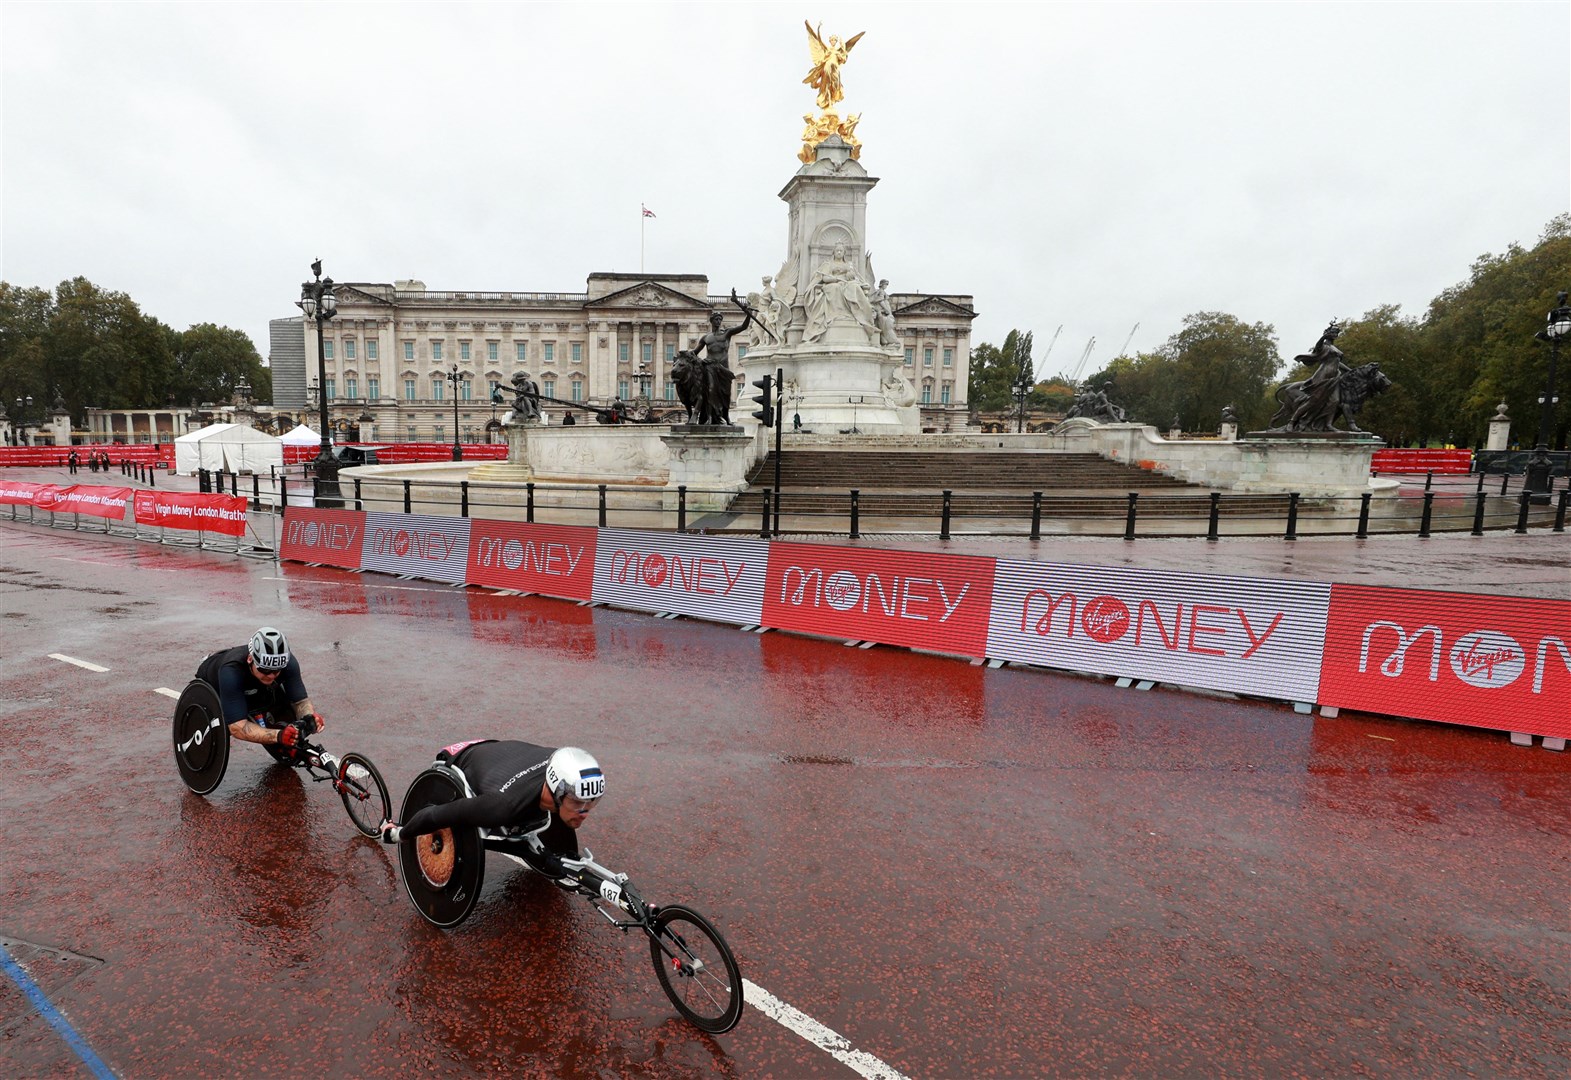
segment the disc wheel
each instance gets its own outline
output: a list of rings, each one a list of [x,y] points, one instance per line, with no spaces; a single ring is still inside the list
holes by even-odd
[[[744,1004],[742,981],[738,965],[729,947],[717,929],[696,911],[681,905],[670,905],[659,910],[654,919],[651,937],[651,956],[662,988],[680,1014],[699,1029],[711,1034],[719,1034],[732,1030],[740,1020]]]
[[[181,778],[194,793],[205,796],[218,786],[226,771],[229,755],[230,734],[222,720],[221,705],[216,691],[203,680],[192,680],[181,694],[174,711],[172,737],[175,759]]]
[[[357,829],[365,836],[378,837],[381,823],[391,817],[391,805],[385,782],[376,767],[368,758],[356,753],[348,753],[341,759],[339,772],[340,794],[346,810]]]
[[[416,909],[432,924],[445,929],[458,925],[471,913],[478,900],[484,877],[484,850],[479,831],[473,827],[459,827],[416,838],[405,838],[399,845],[399,863],[405,890]],[[416,777],[405,794],[399,820],[406,822],[424,807],[451,802],[463,796],[456,780],[440,769],[428,769]]]

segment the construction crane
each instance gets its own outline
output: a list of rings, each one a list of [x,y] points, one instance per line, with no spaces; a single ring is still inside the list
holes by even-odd
[[[1121,357],[1129,355],[1127,351],[1130,343],[1140,324],[1137,322],[1130,332],[1119,352],[1117,356]]]
[[[1033,375],[1033,379],[1036,379],[1036,370],[1047,370],[1046,365],[1049,356],[1063,328],[1061,323],[1056,330],[1040,362],[1034,366]]]
[[[1094,334],[1089,340],[1070,378],[1071,384],[1078,387],[1080,376],[1082,371],[1094,348],[1096,341]]]

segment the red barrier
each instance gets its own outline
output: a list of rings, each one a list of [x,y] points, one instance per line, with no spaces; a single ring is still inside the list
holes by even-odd
[[[176,493],[143,490],[135,492],[134,513],[137,524],[240,536],[245,534],[247,523],[246,513],[247,501],[244,497],[216,494]]]
[[[73,513],[104,518],[111,520],[123,520],[127,503],[131,500],[133,488],[125,487],[111,487],[84,485],[74,485],[55,489],[53,504],[42,508],[58,513]]]
[[[64,467],[72,450],[77,451],[81,469],[87,469],[88,454],[107,453],[112,465],[118,466],[123,460],[141,464],[162,466],[173,463],[174,453],[173,444],[156,444],[87,444],[68,446],[42,446],[0,447],[0,466],[33,467]]]
[[[288,507],[280,549],[280,558],[306,562],[319,563],[349,569],[358,569],[361,565],[365,519],[364,512],[347,510]]]
[[[1431,472],[1439,474],[1467,474],[1471,472],[1472,454],[1468,449],[1404,449],[1388,448],[1374,451],[1371,462],[1371,471],[1376,473],[1421,474]]]
[[[334,446],[375,447],[379,464],[395,464],[452,461],[452,444],[401,443],[395,444],[366,443],[335,443]],[[507,448],[505,444],[462,444],[463,461],[491,460],[507,460]],[[293,465],[307,463],[315,459],[320,451],[319,444],[287,445],[283,447],[285,465]]]
[[[1571,737],[1571,602],[1528,598],[1492,596],[1333,584],[1318,698],[1325,705],[1548,736]]]

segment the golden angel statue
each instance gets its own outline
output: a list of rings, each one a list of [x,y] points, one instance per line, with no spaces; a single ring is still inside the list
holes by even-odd
[[[843,42],[839,37],[831,35],[826,45],[821,36],[821,23],[818,31],[812,25],[804,21],[809,37],[809,45],[813,66],[802,82],[817,89],[817,106],[821,109],[827,109],[844,98],[840,69],[847,60],[850,51],[865,32],[860,32]]]

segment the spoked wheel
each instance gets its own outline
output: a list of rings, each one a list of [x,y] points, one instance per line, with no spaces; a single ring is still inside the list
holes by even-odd
[[[721,1034],[734,1028],[740,1019],[744,1004],[742,980],[736,960],[721,934],[699,913],[681,905],[671,905],[660,909],[655,917],[651,940],[651,955],[662,988],[683,1017],[700,1029],[711,1034]]]
[[[204,796],[216,788],[224,776],[228,764],[230,735],[222,720],[221,705],[216,691],[203,680],[192,680],[178,699],[174,714],[172,734],[176,763],[182,779],[193,792]]]
[[[391,817],[391,805],[385,782],[377,769],[369,759],[357,753],[348,753],[340,762],[339,777],[341,798],[348,813],[357,829],[366,836],[375,837],[379,835],[381,822]]]
[[[422,916],[438,927],[450,928],[459,924],[473,911],[483,883],[484,851],[478,828],[460,827],[401,841],[399,845],[399,862],[406,893]],[[399,820],[405,822],[424,807],[455,801],[463,795],[455,779],[438,769],[428,769],[414,779],[404,798]]]

